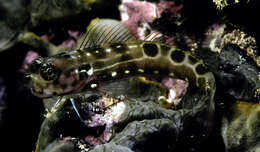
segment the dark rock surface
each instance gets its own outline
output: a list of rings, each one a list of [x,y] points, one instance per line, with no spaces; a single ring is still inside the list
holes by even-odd
[[[128,21],[122,20],[135,32],[146,31],[142,33],[154,31],[163,33],[171,44],[191,52],[202,59],[207,65],[210,71],[215,74],[217,90],[215,98],[216,111],[213,122],[213,114],[206,110],[209,105],[205,104],[206,98],[190,88],[182,100],[184,109],[167,110],[159,106],[156,102],[162,90],[156,85],[142,82],[137,79],[128,79],[102,85],[105,89],[111,91],[114,99],[123,94],[127,97],[124,101],[125,111],[118,119],[108,119],[114,122],[112,126],[106,121],[81,122],[71,103],[67,102],[57,107],[56,112],[51,111],[54,103],[59,99],[51,99],[43,105],[42,100],[33,96],[30,91],[30,87],[27,82],[24,63],[29,64],[25,59],[29,51],[44,57],[69,48],[77,41],[78,36],[72,36],[74,32],[81,34],[85,32],[86,27],[93,18],[112,18],[120,20],[120,11],[118,7],[122,1],[115,0],[111,1],[103,0],[77,0],[73,1],[67,0],[1,0],[0,5],[0,122],[0,151],[7,149],[11,151],[32,151],[36,149],[40,152],[93,151],[97,152],[102,151],[127,152],[136,151],[140,152],[153,151],[178,151],[182,152],[193,151],[197,152],[212,151],[228,151],[232,152],[239,151],[255,152],[259,151],[259,107],[258,103],[260,98],[259,69],[259,39],[260,35],[259,24],[256,17],[259,12],[260,4],[258,0],[242,1],[228,1],[228,5],[217,8],[216,1],[220,2],[225,0],[204,1],[200,0],[195,1],[183,0],[150,0],[144,5],[143,1],[128,1],[128,6],[133,16]],[[97,118],[85,111],[94,105],[89,106],[89,101],[104,100],[106,96],[99,91],[82,94],[74,94],[65,98],[75,97],[77,104],[87,120]],[[203,46],[208,39],[206,32],[209,27],[222,26],[223,24],[227,27],[222,34],[211,34],[211,39],[217,38],[216,44],[220,44],[220,52],[215,52]],[[234,30],[243,31],[253,37],[254,43],[248,42],[246,38],[235,34],[231,43],[219,43],[227,33]],[[151,3],[159,10],[156,15],[145,12],[152,7]],[[70,44],[68,48],[64,48],[65,41]],[[105,131],[112,128],[113,135]],[[43,111],[47,108],[49,113]],[[254,49],[248,51],[248,47]]]
[[[221,94],[227,94],[231,96],[236,100],[240,100],[253,101],[258,102],[259,100],[257,90],[260,86],[259,75],[259,68],[250,57],[247,56],[245,52],[235,45],[227,45],[222,49],[220,53],[215,53],[208,50],[201,51],[201,55],[203,59],[210,69],[214,74],[217,82],[217,92],[219,89]]]

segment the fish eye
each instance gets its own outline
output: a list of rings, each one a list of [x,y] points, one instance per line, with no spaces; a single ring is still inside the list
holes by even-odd
[[[56,81],[54,80],[58,79],[60,72],[53,64],[47,63],[45,63],[41,65],[40,72],[41,77],[46,81]]]
[[[37,73],[39,69],[40,69],[43,62],[42,58],[37,58],[39,59],[36,59],[30,64],[29,71],[33,73]]]

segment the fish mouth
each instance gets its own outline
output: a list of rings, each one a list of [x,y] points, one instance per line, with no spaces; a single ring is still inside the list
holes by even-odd
[[[44,94],[43,91],[36,91],[32,86],[31,91],[31,93],[35,96],[41,98],[50,98],[54,96],[53,94]]]
[[[50,93],[49,95],[44,93],[44,89],[38,84],[42,84],[39,82],[43,82],[34,74],[29,74],[25,77],[28,78],[29,78],[29,84],[31,92],[34,96],[41,98],[49,98],[53,96]]]
[[[74,89],[65,91],[63,90],[65,92],[58,92],[58,90],[54,91],[54,90],[52,91],[48,89],[50,88],[40,88],[38,86],[36,90],[35,87],[32,86],[31,89],[31,91],[33,95],[38,97],[41,98],[51,98],[55,96],[60,96],[72,93],[80,92],[78,91],[83,88],[85,83],[86,82],[81,82],[83,83],[79,83],[78,87]]]

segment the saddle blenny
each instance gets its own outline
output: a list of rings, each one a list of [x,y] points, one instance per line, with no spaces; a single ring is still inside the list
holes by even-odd
[[[76,92],[84,88],[82,87],[91,89],[99,86],[99,82],[115,80],[125,77],[136,76],[151,76],[158,75],[181,79],[189,82],[189,84],[195,86],[209,96],[209,100],[213,101],[213,97],[215,92],[215,80],[213,74],[209,71],[202,61],[190,54],[189,52],[181,50],[174,46],[158,42],[136,40],[123,24],[115,20],[105,19],[101,20],[97,19],[90,23],[86,33],[86,36],[81,45],[78,49],[60,53],[50,57],[36,59],[30,66],[30,75],[32,86],[32,90],[33,94],[39,97],[44,98],[63,95]]]

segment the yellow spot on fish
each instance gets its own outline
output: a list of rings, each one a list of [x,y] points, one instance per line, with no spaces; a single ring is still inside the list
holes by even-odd
[[[133,48],[137,48],[139,46],[135,45],[129,45],[128,48],[132,49]]]
[[[108,53],[112,52],[111,51],[111,48],[107,48],[106,51]]]
[[[205,90],[210,90],[211,88],[208,81],[206,81],[205,88]],[[188,82],[188,81],[187,80],[187,82]]]
[[[142,69],[138,69],[138,72],[143,73],[144,73],[144,70]]]
[[[258,99],[259,101],[260,97],[260,88],[257,88],[254,93],[254,97]]]
[[[92,55],[91,54],[87,52],[86,55],[88,56]]]
[[[155,69],[154,74],[159,74],[159,72],[160,71],[156,70]]]
[[[111,76],[114,77],[117,75],[117,71],[116,73],[115,71],[111,73]]]
[[[125,70],[124,72],[125,74],[129,74],[131,72],[129,70]]]
[[[82,73],[86,73],[88,72],[84,69],[84,70],[79,71]]]
[[[97,54],[100,52],[97,50],[94,52]]]
[[[90,87],[92,88],[96,88],[98,85],[94,83],[93,84],[92,83]]]
[[[170,74],[169,72],[169,76],[173,77],[174,75],[175,74],[171,72]]]

